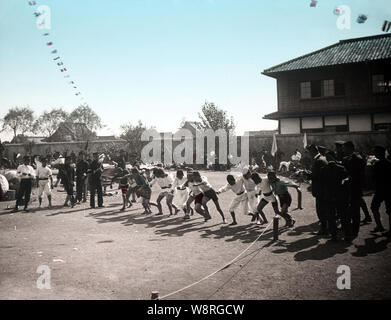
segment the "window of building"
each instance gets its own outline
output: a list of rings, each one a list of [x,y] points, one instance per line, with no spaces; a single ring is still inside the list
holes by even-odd
[[[390,93],[391,91],[391,77],[387,77],[386,75],[382,74],[374,74],[376,75],[372,75],[372,92],[375,93]]]
[[[310,99],[311,97],[311,82],[301,82],[301,99]]]
[[[326,97],[334,96],[335,94],[334,80],[324,80],[323,83],[323,95]]]
[[[325,132],[347,132],[348,130],[348,126],[346,125],[333,125],[329,126],[325,126],[324,129]]]
[[[320,80],[304,82],[301,82],[300,86],[301,92],[301,99],[307,99],[324,97],[328,97],[341,96],[345,95],[345,88],[344,83],[340,80],[329,79],[327,80]]]

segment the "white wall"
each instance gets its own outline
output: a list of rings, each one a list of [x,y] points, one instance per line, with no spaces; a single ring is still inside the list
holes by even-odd
[[[323,128],[323,122],[322,117],[306,117],[302,118],[302,128],[305,129],[316,129]]]
[[[358,115],[349,115],[349,131],[353,132],[364,131],[372,131],[371,118],[370,114],[366,114],[362,115]]]
[[[289,118],[287,119],[281,119],[280,122],[280,126],[281,134],[299,134],[300,132],[300,119],[298,118]]]
[[[344,116],[325,116],[325,126],[332,126],[343,125],[347,125],[347,117],[343,115]]]

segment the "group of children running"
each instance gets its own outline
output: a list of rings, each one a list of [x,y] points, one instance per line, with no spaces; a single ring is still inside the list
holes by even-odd
[[[207,221],[211,219],[208,202],[212,200],[224,223],[227,223],[224,213],[220,205],[218,195],[224,192],[231,191],[234,195],[228,208],[233,222],[229,225],[237,225],[236,214],[240,211],[251,216],[251,222],[255,222],[259,225],[269,223],[263,210],[268,203],[272,205],[275,215],[284,218],[287,227],[294,227],[295,221],[287,211],[293,201],[287,187],[295,188],[298,193],[298,208],[301,208],[301,190],[297,184],[280,180],[273,171],[269,172],[265,178],[245,167],[240,176],[226,175],[227,184],[216,190],[212,186],[205,176],[201,176],[200,172],[188,170],[186,176],[183,170],[177,170],[174,179],[161,168],[147,169],[141,170],[135,167],[129,170],[118,168],[118,172],[112,180],[119,180],[119,188],[122,192],[123,205],[121,211],[132,205],[130,198],[133,194],[133,203],[136,195],[140,200],[144,209],[143,214],[152,214],[151,206],[158,207],[158,215],[163,215],[162,202],[165,197],[170,216],[177,215],[181,209],[184,213],[184,219],[188,220],[195,211]],[[151,202],[151,189],[156,183],[159,187],[160,191],[157,198],[156,203]],[[191,205],[194,201],[194,211]],[[278,206],[277,197],[280,204]]]

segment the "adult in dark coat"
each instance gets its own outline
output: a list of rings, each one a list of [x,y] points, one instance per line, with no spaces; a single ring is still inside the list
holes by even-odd
[[[379,209],[382,202],[385,201],[386,212],[389,217],[389,230],[387,234],[390,238],[391,224],[391,189],[389,185],[391,178],[391,162],[387,160],[385,155],[386,149],[381,146],[375,146],[375,155],[378,160],[373,167],[373,176],[375,187],[375,193],[372,200],[371,207],[376,224],[376,228],[372,232],[383,232],[384,228],[381,222]]]
[[[102,189],[101,176],[103,172],[103,166],[99,159],[98,154],[99,153],[93,153],[93,160],[90,165],[89,169],[90,177],[89,175],[90,182],[89,180],[90,188],[90,206],[91,208],[95,208],[95,195],[97,192],[98,207],[103,207],[103,193]]]
[[[350,237],[347,221],[347,200],[345,196],[344,186],[343,182],[348,176],[346,169],[336,161],[336,154],[329,150],[326,154],[327,165],[321,168],[322,192],[321,192],[324,203],[329,230],[332,236],[332,241],[337,241],[337,218],[340,219],[345,237],[348,241]]]
[[[348,180],[349,192],[349,223],[351,224],[352,236],[353,239],[357,237],[359,232],[360,226],[360,207],[362,195],[362,188],[365,171],[366,163],[359,154],[355,152],[355,148],[353,142],[349,141],[344,143],[344,152],[345,156],[343,160],[343,164],[347,171],[349,176]]]
[[[80,203],[81,201],[86,202],[87,185],[86,182],[89,165],[85,158],[84,152],[81,151],[79,154],[77,163],[76,164],[76,200]]]
[[[316,203],[316,212],[321,225],[320,230],[317,235],[327,236],[329,232],[328,229],[327,214],[325,210],[325,204],[322,195],[323,188],[322,184],[323,184],[321,173],[322,168],[328,164],[326,158],[319,153],[317,146],[313,145],[309,145],[307,148],[313,160],[312,161],[311,174],[310,179],[311,177],[312,194],[315,199]]]

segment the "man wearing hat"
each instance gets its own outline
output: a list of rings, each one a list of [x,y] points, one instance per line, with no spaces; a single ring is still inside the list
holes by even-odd
[[[24,160],[23,164],[19,165],[17,169],[17,173],[20,179],[20,186],[16,202],[15,208],[13,212],[18,212],[18,206],[22,204],[23,197],[24,199],[24,211],[27,212],[29,211],[28,206],[30,200],[32,188],[32,182],[35,178],[35,171],[32,166],[30,166],[30,156],[26,156],[22,159]]]
[[[94,154],[93,152],[93,160],[90,165],[89,169],[90,177],[90,206],[91,208],[95,208],[95,195],[97,192],[98,207],[103,207],[103,193],[102,189],[101,176],[103,172],[103,168],[102,164],[99,159],[99,155],[96,151]]]
[[[389,217],[389,230],[387,234],[390,238],[391,224],[391,193],[390,189],[389,184],[391,180],[391,162],[386,159],[385,155],[386,149],[381,146],[375,146],[374,151],[375,155],[378,160],[373,167],[373,177],[375,185],[375,193],[372,200],[371,207],[376,224],[376,228],[372,232],[383,232],[384,228],[381,221],[379,210],[381,203],[385,201],[386,211]]]
[[[344,156],[343,163],[348,173],[349,204],[348,205],[348,224],[350,225],[352,234],[352,239],[356,238],[358,235],[360,227],[360,206],[362,195],[362,187],[365,170],[366,163],[359,154],[355,152],[355,148],[352,141],[348,141],[343,144]]]
[[[327,164],[326,158],[320,154],[317,146],[313,145],[308,145],[307,148],[313,160],[312,161],[311,174],[310,179],[311,177],[312,194],[315,199],[316,203],[316,212],[321,225],[318,235],[324,236],[328,234],[328,230],[327,213],[325,210],[325,204],[322,196],[323,184],[321,173],[322,168],[326,166]]]

